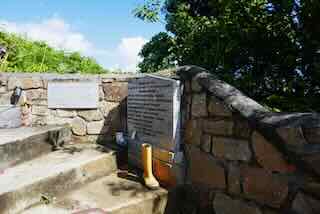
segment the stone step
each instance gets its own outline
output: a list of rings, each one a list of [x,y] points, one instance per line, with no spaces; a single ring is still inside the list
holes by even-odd
[[[35,158],[48,153],[52,151],[52,146],[49,141],[49,132],[59,132],[67,134],[71,132],[67,126],[47,126],[45,127],[25,127],[9,129],[0,129],[0,172],[6,168],[14,166],[25,161],[28,161]]]
[[[95,180],[99,178],[107,175],[115,171],[117,167],[116,160],[116,155],[114,151],[105,149],[102,151],[100,147],[90,148],[85,148],[77,146],[70,146],[61,150],[53,152],[35,159],[5,170],[0,176],[0,214],[14,214],[19,213],[28,207],[38,203],[42,199],[50,198],[73,189],[79,186]]]
[[[25,210],[22,214],[87,214],[91,213],[100,214],[164,214],[167,202],[167,191],[161,188],[157,190],[149,190],[140,183],[136,177],[132,175],[121,178],[116,175],[118,174],[112,174],[95,181],[67,194],[53,202],[47,205],[41,204],[35,207]]]

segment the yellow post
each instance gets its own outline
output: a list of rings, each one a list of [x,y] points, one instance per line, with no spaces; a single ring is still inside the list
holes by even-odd
[[[142,144],[142,159],[144,171],[144,179],[145,185],[149,188],[154,189],[159,187],[159,183],[156,179],[153,174],[152,167],[152,146],[149,144]]]

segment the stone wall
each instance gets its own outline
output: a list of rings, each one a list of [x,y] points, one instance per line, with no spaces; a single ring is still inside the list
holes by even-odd
[[[32,103],[32,124],[35,126],[41,125],[63,124],[67,123],[71,126],[75,141],[79,142],[108,141],[112,140],[116,131],[125,131],[126,127],[126,109],[127,83],[131,76],[127,75],[94,75],[88,76],[71,74],[73,75],[46,74],[32,73],[33,74],[17,73],[0,73],[0,105],[6,105],[10,103],[10,97],[15,87],[20,86],[26,93],[28,102]],[[48,81],[53,80],[89,80],[96,79],[99,84],[99,105],[98,109],[92,110],[64,109],[49,109],[47,99],[47,87]]]
[[[173,73],[177,75],[184,84],[184,91],[181,108],[184,140],[183,145],[186,156],[187,170],[187,183],[178,190],[175,203],[173,203],[174,210],[184,214],[200,214],[204,213],[213,214],[278,214],[282,213],[303,214],[315,214],[320,213],[320,116],[316,113],[273,113],[243,94],[237,89],[218,79],[201,68],[193,66],[187,66],[176,69]],[[0,105],[9,104],[12,91],[16,86],[21,86],[26,92],[29,101],[32,105],[32,113],[33,125],[62,124],[67,123],[71,126],[75,139],[81,142],[94,141],[111,141],[116,131],[126,131],[126,107],[127,83],[131,76],[104,75],[98,76],[65,75],[49,74],[32,74],[0,73]],[[99,83],[100,95],[99,108],[95,110],[78,110],[48,109],[47,98],[47,83],[52,79],[90,79],[95,77]]]
[[[313,214],[320,213],[320,115],[313,113],[276,113],[270,112],[262,106],[244,95],[238,90],[224,82],[219,80],[202,68],[191,66],[178,68],[177,73],[183,82],[185,87],[183,99],[183,105],[184,143],[188,166],[188,185],[184,186],[180,193],[178,205],[181,213],[252,214],[275,214],[280,213]]]

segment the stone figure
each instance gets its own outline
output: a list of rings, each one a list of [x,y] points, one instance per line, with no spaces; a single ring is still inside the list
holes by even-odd
[[[2,46],[0,46],[0,60],[4,58],[7,52],[6,48]]]
[[[26,105],[21,106],[21,116],[22,126],[31,126],[32,122],[31,107],[29,104],[24,104]]]
[[[31,106],[27,101],[27,97],[25,93],[22,89],[21,87],[16,87],[13,92],[12,97],[11,95],[10,101],[11,105],[15,105],[15,106],[19,105],[21,108],[21,122],[23,126],[30,126],[32,122]]]

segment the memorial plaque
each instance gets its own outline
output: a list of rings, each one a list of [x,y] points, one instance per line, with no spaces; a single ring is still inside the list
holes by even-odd
[[[155,175],[162,184],[172,185],[180,181],[183,175],[183,168],[181,159],[182,152],[180,152],[180,110],[181,88],[180,81],[151,75],[147,75],[146,77],[138,78],[130,80],[128,86],[127,111],[127,118],[129,139],[128,148],[129,153],[128,155],[129,163],[142,169],[141,146],[144,142],[152,145],[153,155],[153,163]]]
[[[52,81],[48,82],[48,107],[55,109],[93,109],[98,108],[99,96],[98,85],[98,81],[86,80],[58,80],[56,81]]]
[[[127,109],[128,131],[129,137],[136,133],[136,139],[129,142],[129,157],[133,157],[138,161],[141,157],[141,144],[144,143],[152,144],[154,157],[169,163],[174,162],[174,154],[179,151],[180,143],[180,106],[181,90],[180,81],[175,80],[151,75],[146,76],[146,77],[129,80],[128,89]]]
[[[178,143],[180,136],[179,130],[180,122],[179,114],[180,110],[180,81],[149,75],[147,77],[139,78],[129,81],[128,88],[127,111],[128,109],[128,131],[130,137],[135,131],[139,140],[143,143],[148,143],[160,148],[171,151],[175,151],[179,145]]]

